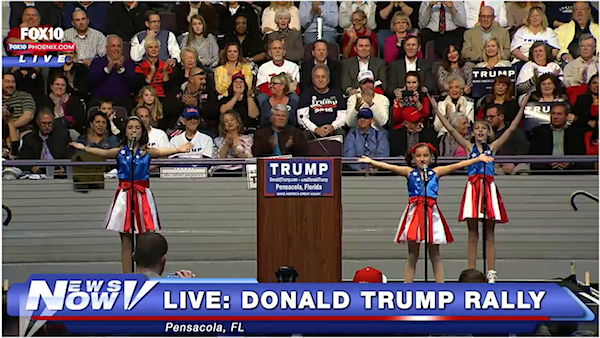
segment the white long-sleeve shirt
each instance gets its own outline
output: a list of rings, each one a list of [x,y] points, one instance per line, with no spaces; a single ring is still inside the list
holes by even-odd
[[[469,100],[465,96],[461,96],[458,100],[458,102],[455,106],[450,96],[448,95],[444,100],[438,103],[438,109],[440,113],[448,119],[450,114],[458,111],[464,113],[467,117],[469,123],[473,123],[475,114],[474,109],[474,102]],[[438,138],[449,131],[443,126],[443,125],[436,113],[434,121],[434,128],[438,133]]]
[[[270,28],[274,31],[278,31],[278,26],[275,22],[275,15],[277,11],[275,8],[275,10],[269,6],[263,10],[261,24],[261,30],[264,34],[266,28]],[[289,13],[290,11],[291,19],[289,24],[289,28],[301,31],[299,10],[296,6],[292,6],[288,8]]]
[[[135,62],[140,62],[143,58],[146,53],[145,46],[146,38],[140,41],[139,37],[142,32],[140,32],[133,37],[131,41],[130,54],[131,60]],[[181,51],[175,35],[169,31],[168,34],[167,46],[166,46],[169,57],[170,58],[176,59],[178,63],[181,62],[180,55]],[[165,48],[164,44],[161,40],[161,51]]]
[[[339,26],[344,29],[346,29],[352,26],[352,15],[356,10],[361,10],[366,13],[367,19],[367,26],[370,30],[374,30],[377,28],[376,19],[376,3],[373,1],[363,1],[360,5],[355,2],[357,1],[344,1],[340,4],[339,11]]]
[[[466,28],[472,28],[476,25],[479,20],[479,17],[481,6],[482,1],[465,1],[464,3],[466,15]],[[508,26],[506,5],[504,1],[483,1],[484,5],[494,8],[495,20],[502,27],[506,27]]]
[[[377,130],[384,128],[388,121],[389,117],[389,108],[390,104],[389,100],[386,96],[376,93],[375,92],[373,100],[373,105],[369,106],[366,102],[363,102],[359,109],[366,108],[370,108],[373,113],[373,121],[372,126]],[[348,98],[346,116],[346,124],[351,128],[357,127],[358,113],[356,106],[357,98],[361,97],[361,93],[357,93]]]
[[[428,28],[435,32],[439,32],[439,22],[441,3],[435,4],[428,12],[429,1],[423,1],[420,6],[419,11],[419,24],[420,28]],[[464,1],[452,1],[453,5],[456,10],[456,15],[453,14],[452,10],[445,6],[446,27],[446,31],[452,31],[459,27],[466,27],[466,18]]]

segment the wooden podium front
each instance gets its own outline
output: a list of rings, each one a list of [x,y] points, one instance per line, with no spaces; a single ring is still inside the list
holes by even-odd
[[[342,212],[341,195],[341,159],[333,159],[332,177],[333,179],[332,196],[304,197],[293,197],[265,196],[267,159],[258,159],[257,221],[257,255],[258,281],[262,283],[277,283],[276,272],[281,266],[293,266],[298,273],[297,282],[317,283],[322,282],[342,282],[341,261]]]

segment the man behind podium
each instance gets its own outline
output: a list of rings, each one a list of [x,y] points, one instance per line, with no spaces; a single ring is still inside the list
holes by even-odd
[[[261,128],[256,131],[254,137],[254,143],[252,148],[252,152],[255,156],[260,157],[278,156],[282,155],[303,156],[307,155],[308,148],[306,140],[302,131],[297,128],[287,125],[288,121],[288,113],[287,106],[282,104],[278,104],[271,109],[271,125],[266,127]]]

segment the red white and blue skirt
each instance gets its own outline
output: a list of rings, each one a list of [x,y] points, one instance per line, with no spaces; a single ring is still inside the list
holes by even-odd
[[[107,215],[105,223],[107,230],[115,231],[123,233],[131,233],[131,203],[135,190],[135,225],[134,230],[136,234],[139,234],[152,231],[159,231],[161,228],[160,221],[155,201],[152,193],[149,187],[149,180],[134,181],[133,188],[130,180],[120,180],[118,189],[111,207]]]
[[[394,240],[397,243],[403,243],[408,241],[420,243],[424,243],[425,233],[424,220],[425,214],[424,205],[424,196],[409,197],[409,203],[403,213]],[[428,230],[427,237],[427,243],[432,244],[445,244],[453,242],[453,238],[449,227],[438,206],[435,198],[427,197],[427,210],[428,214],[427,219]]]
[[[459,212],[459,221],[463,221],[466,219],[484,219],[483,196],[483,175],[478,174],[469,176],[462,199],[461,208]],[[486,189],[486,215],[485,219],[492,219],[499,223],[504,223],[508,222],[508,218],[501,195],[494,181],[494,176],[490,175],[486,175],[485,189]]]

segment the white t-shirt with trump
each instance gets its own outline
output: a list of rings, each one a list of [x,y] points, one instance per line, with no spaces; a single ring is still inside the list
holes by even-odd
[[[157,128],[152,128],[148,133],[148,147],[151,148],[163,149],[172,147],[170,146],[169,140],[165,132]]]
[[[267,62],[260,66],[258,70],[256,86],[258,87],[265,83],[269,83],[272,77],[279,74],[283,72],[291,76],[296,82],[300,82],[300,71],[299,66],[295,63],[284,59],[282,66],[278,66],[272,61]]]
[[[178,135],[173,137],[170,141],[171,146],[178,149],[188,142],[192,142],[193,146],[190,152],[186,153],[181,153],[173,155],[170,157],[187,158],[203,158],[205,157],[212,158],[213,150],[213,141],[211,137],[198,131],[197,131],[195,135],[192,140],[188,140],[184,132]]]
[[[516,49],[518,49],[527,57],[529,57],[529,51],[534,42],[539,41],[544,42],[552,47],[556,49],[560,49],[558,39],[556,34],[553,30],[549,28],[536,34],[531,31],[525,25],[516,31],[512,39],[510,48],[511,52]],[[515,58],[515,62],[520,61]]]

